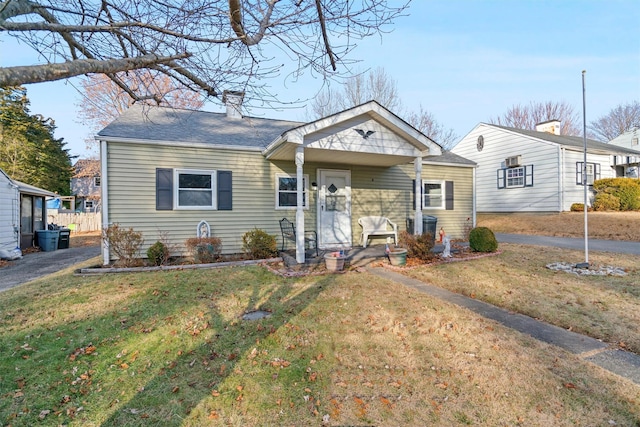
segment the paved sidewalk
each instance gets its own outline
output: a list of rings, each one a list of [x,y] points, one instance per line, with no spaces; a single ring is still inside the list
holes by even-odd
[[[499,243],[511,243],[544,246],[564,248],[584,251],[584,238],[569,238],[535,235],[513,234],[495,233],[495,237]],[[613,252],[640,255],[640,242],[592,239],[588,239],[588,247],[589,251]]]
[[[575,333],[534,319],[520,314],[510,312],[487,303],[428,284],[381,267],[366,269],[372,273],[383,278],[394,281],[432,296],[468,309],[485,317],[496,321],[510,328],[529,335],[541,341],[557,346],[574,354],[582,359],[595,364],[640,385],[640,356],[633,353],[614,348],[603,342],[593,338]]]

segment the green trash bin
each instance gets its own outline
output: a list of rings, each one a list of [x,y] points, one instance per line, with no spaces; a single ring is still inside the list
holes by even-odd
[[[37,230],[38,245],[42,251],[54,251],[58,248],[59,230]]]
[[[67,228],[63,228],[59,229],[58,249],[68,249],[70,245],[70,232],[71,230]]]
[[[437,231],[437,217],[428,215],[423,215],[422,221],[423,225],[422,229],[424,234],[426,233],[430,233],[434,242],[435,242]],[[414,219],[409,216],[406,220],[407,226],[407,230],[410,234],[414,234]]]

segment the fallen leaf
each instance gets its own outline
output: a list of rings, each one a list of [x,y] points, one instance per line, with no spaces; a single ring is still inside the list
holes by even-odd
[[[173,393],[176,393],[181,389],[177,386],[175,386],[172,390]]]
[[[212,410],[209,415],[208,417],[210,420],[215,419],[217,419],[219,416],[217,412],[218,411]]]
[[[216,397],[220,396],[220,394],[217,390],[213,390],[212,392],[212,396]]]
[[[571,383],[565,383],[564,386],[566,388],[571,389],[575,389],[578,387],[575,384]]]

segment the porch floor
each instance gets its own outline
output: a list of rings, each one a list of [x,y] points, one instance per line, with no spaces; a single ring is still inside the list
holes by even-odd
[[[362,246],[355,246],[349,249],[344,250],[347,260],[347,265],[354,267],[360,267],[365,266],[373,262],[380,261],[386,259],[385,248],[383,243],[378,245],[370,245],[364,249]],[[305,264],[311,266],[324,263],[324,255],[329,253],[338,251],[340,249],[328,249],[324,250],[319,250],[319,255],[315,257],[315,250],[306,250],[306,259]],[[299,266],[296,260],[295,254],[295,250],[280,251],[284,264],[288,267],[292,267]],[[444,250],[444,245],[437,243],[433,247],[433,252],[440,253]]]

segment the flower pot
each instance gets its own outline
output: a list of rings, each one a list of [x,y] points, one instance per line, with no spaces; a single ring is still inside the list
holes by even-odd
[[[397,249],[391,250],[388,254],[388,255],[391,265],[398,266],[402,266],[406,265],[406,261],[407,251],[408,250],[399,248]]]
[[[327,270],[332,271],[341,271],[344,269],[344,265],[346,257],[337,255],[332,253],[330,254],[326,254],[324,257]]]

